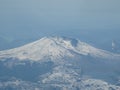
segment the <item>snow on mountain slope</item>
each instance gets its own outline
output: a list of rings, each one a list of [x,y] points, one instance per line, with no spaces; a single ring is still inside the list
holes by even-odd
[[[86,55],[90,55],[94,57],[107,58],[107,59],[118,58],[120,57],[120,55],[111,53],[107,51],[95,48],[87,44],[76,39],[72,39],[63,37],[45,37],[41,39],[32,43],[25,45],[24,46],[12,49],[3,51],[0,51],[0,58],[17,58],[21,60],[27,60],[25,59],[35,60],[37,61],[42,59],[45,58],[49,58],[53,60],[54,59],[59,59],[65,57],[65,56],[70,57],[74,57],[74,54]]]
[[[45,37],[41,39],[32,43],[25,45],[24,46],[12,49],[3,51],[0,51],[0,58],[6,58],[4,57],[11,58],[17,58],[21,60],[27,60],[25,59],[36,60],[40,60],[44,58],[48,58],[53,59],[61,58],[66,56],[69,57],[74,57],[74,55],[75,53],[83,55],[90,55],[94,57],[110,58],[109,59],[120,57],[120,55],[114,54],[107,51],[95,48],[85,43],[75,39],[71,39],[62,37]]]
[[[120,90],[120,87],[118,86],[113,85],[109,84],[106,82],[100,80],[90,79],[84,79],[79,83],[75,83],[70,85],[66,85],[62,84],[63,85],[58,84],[60,85],[56,84],[52,84],[48,86],[47,87],[47,83],[45,86],[38,84],[25,81],[19,80],[12,80],[5,82],[0,82],[0,90]]]
[[[77,39],[73,39],[64,37],[44,37],[39,40],[29,44],[16,48],[8,50],[2,51],[0,51],[0,77],[5,77],[5,76],[11,78],[12,76],[23,81],[17,81],[18,86],[14,81],[10,82],[7,78],[7,82],[3,82],[1,81],[2,79],[0,78],[0,89],[5,87],[9,88],[9,86],[13,88],[14,87],[16,88],[12,90],[15,90],[20,87],[23,88],[29,88],[33,90],[36,90],[33,88],[37,88],[37,90],[54,90],[53,87],[57,90],[120,90],[120,86],[115,84],[119,84],[120,72],[119,68],[120,68],[119,63],[120,65],[120,56],[119,54],[115,54],[104,50],[98,49],[92,46]],[[23,83],[27,83],[25,85],[21,84]],[[27,90],[29,89],[25,89],[23,90]],[[34,83],[32,81],[33,79]],[[32,64],[30,63],[33,62]],[[28,82],[25,81],[30,81]]]

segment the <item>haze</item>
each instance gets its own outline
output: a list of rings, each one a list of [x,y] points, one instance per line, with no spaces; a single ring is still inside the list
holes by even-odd
[[[120,31],[119,32],[120,26],[120,1],[118,0],[0,0],[0,37],[8,42],[12,42],[19,39],[23,40],[27,39],[33,39],[33,38],[37,39],[44,36],[58,35],[62,35],[72,37],[79,38],[83,40],[88,41],[93,40],[94,42],[98,41],[101,36],[105,38],[112,38],[109,40],[115,39],[119,39],[119,35]],[[98,38],[98,39],[94,41],[94,38]]]

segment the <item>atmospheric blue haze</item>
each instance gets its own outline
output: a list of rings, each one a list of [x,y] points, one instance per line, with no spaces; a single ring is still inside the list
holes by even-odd
[[[120,0],[0,0],[0,89],[1,90],[62,90],[108,90],[120,90],[120,28]],[[29,44],[27,44],[36,40],[36,42]],[[56,37],[46,37],[47,36],[58,36]],[[1,50],[6,50],[2,52]],[[41,37],[45,38],[40,39]],[[16,49],[9,49],[14,48]]]
[[[79,38],[84,41],[88,42],[92,44],[99,45],[107,44],[108,42],[105,41],[109,41],[109,43],[109,45],[111,41],[115,39],[120,40],[119,38],[120,28],[120,1],[118,0],[0,0],[0,40],[5,44],[0,46],[2,50],[8,43],[10,47],[6,46],[9,48],[14,46],[9,44],[11,43],[15,42],[15,46],[22,45],[23,44],[40,38],[44,36],[57,36],[57,35],[61,36],[61,35],[70,37]]]

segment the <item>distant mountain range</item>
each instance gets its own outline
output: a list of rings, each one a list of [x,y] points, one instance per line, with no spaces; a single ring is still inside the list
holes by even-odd
[[[58,90],[120,90],[120,68],[120,54],[116,54],[108,51],[96,48],[92,46],[77,39],[75,39],[64,37],[44,37],[39,40],[20,47],[8,50],[0,51],[0,89],[5,90]]]

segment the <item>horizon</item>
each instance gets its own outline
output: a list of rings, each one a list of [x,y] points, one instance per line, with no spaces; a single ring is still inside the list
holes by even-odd
[[[97,47],[105,49],[103,45],[107,45],[110,47],[112,40],[116,40],[119,41],[120,39],[120,34],[119,36],[120,30],[120,4],[119,6],[120,2],[119,0],[112,1],[114,0],[102,0],[98,1],[94,0],[89,1],[83,0],[50,0],[52,1],[46,0],[42,1],[36,0],[32,1],[32,0],[4,0],[0,0],[0,42],[1,40],[0,50],[11,48],[23,45],[36,40],[42,37],[47,36],[63,36],[75,38],[79,38],[81,40],[89,43],[96,46]],[[11,44],[15,42],[15,45]]]

